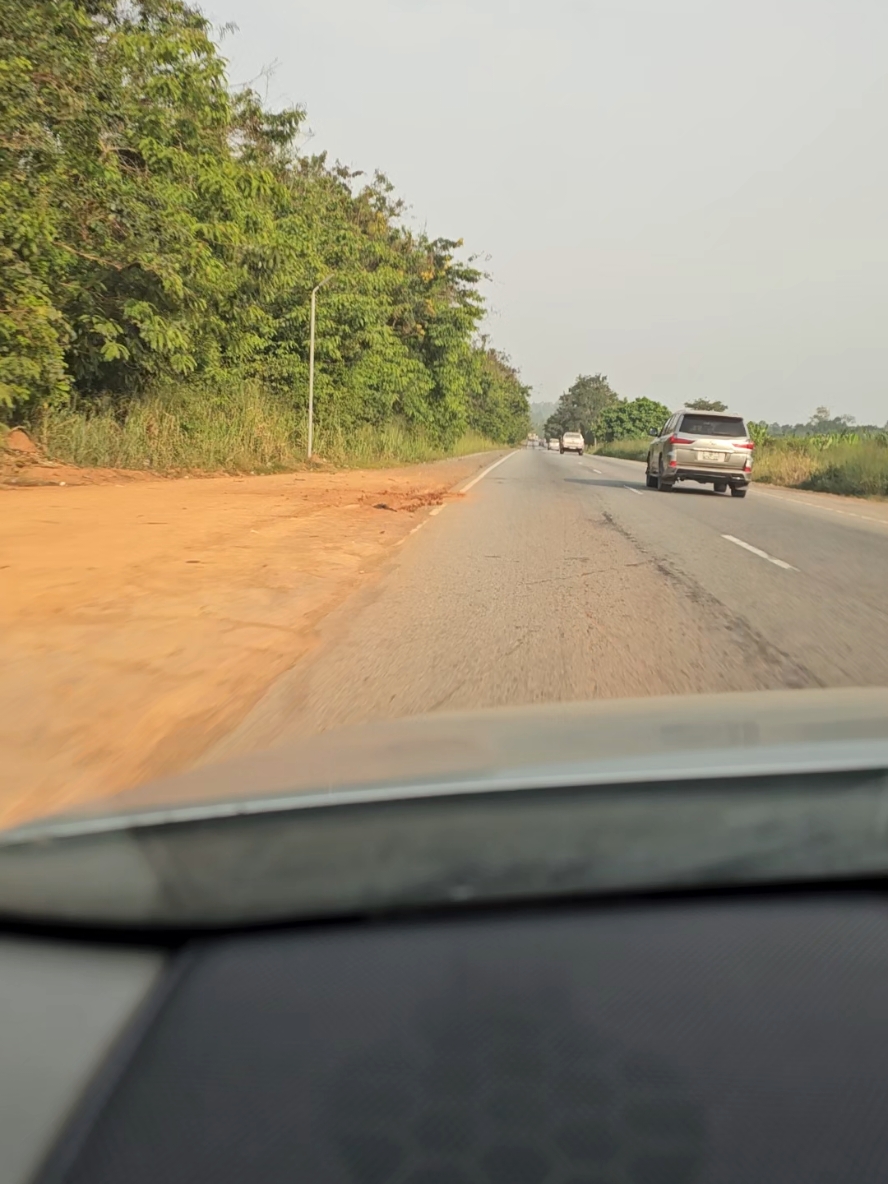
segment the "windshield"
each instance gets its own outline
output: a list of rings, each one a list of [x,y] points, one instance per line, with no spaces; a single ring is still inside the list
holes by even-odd
[[[747,437],[746,428],[742,419],[723,416],[708,416],[694,414],[682,416],[680,430],[688,434],[703,436],[740,437]]]
[[[445,7],[394,0],[330,0],[314,7],[277,0],[3,0],[0,24],[0,910],[23,888],[1,870],[34,855],[42,825],[62,844],[164,825],[204,837],[223,815],[273,861],[268,830],[246,818],[326,808],[373,812],[379,877],[431,835],[397,821],[391,801],[447,796],[462,804],[494,790],[512,807],[522,792],[702,782],[713,795],[741,778],[861,774],[879,762],[888,675],[888,403],[885,396],[884,225],[888,108],[881,102],[888,18],[879,6],[850,0],[839,26],[824,9],[807,14],[801,52],[797,14],[787,4],[694,6],[474,3]],[[516,849],[546,861],[546,797],[526,809]],[[441,820],[455,867],[470,826]],[[657,850],[659,821],[644,841],[632,830],[636,863]],[[113,881],[115,862],[92,851],[85,860]],[[84,882],[79,855],[57,883]]]

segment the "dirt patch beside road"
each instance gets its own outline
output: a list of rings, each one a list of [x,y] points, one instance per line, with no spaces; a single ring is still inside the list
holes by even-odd
[[[355,588],[372,578],[380,563],[431,507],[458,495],[453,489],[494,459],[493,453],[401,469],[124,482],[104,473],[102,483],[9,489],[0,493],[0,730],[0,827],[100,797],[185,766],[233,727],[275,678],[312,646],[317,623]]]

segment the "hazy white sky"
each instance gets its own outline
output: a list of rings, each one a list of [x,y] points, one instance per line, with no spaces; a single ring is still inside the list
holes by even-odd
[[[554,399],[578,372],[603,371],[624,396],[646,395],[677,406],[690,397],[718,397],[754,418],[805,420],[818,403],[882,425],[888,418],[888,1],[878,0],[314,0],[202,0],[207,17],[239,26],[223,42],[234,82],[246,81],[276,63],[267,91],[269,102],[306,105],[315,149],[367,170],[383,168],[430,233],[464,238],[468,247],[490,255],[491,336],[514,358],[539,399]]]

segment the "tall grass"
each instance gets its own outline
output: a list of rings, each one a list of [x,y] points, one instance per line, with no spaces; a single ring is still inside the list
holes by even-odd
[[[791,487],[803,488],[807,485],[818,466],[822,458],[820,453],[804,445],[802,438],[785,443],[792,443],[792,447],[785,447],[782,440],[771,440],[757,444],[754,454],[753,467],[753,480]]]
[[[756,449],[753,474],[754,480],[824,492],[867,497],[888,497],[888,439],[861,436],[856,440],[845,441],[840,438],[832,442],[789,438],[769,440]]]
[[[110,409],[96,411],[64,410],[47,414],[40,426],[40,442],[50,458],[81,466],[132,469],[151,469],[161,472],[189,469],[212,471],[271,471],[295,466],[304,457],[302,427],[291,405],[248,383],[235,395],[205,393],[184,395],[174,391],[157,393],[133,403],[122,417]]]
[[[388,466],[393,464],[426,462],[453,456],[463,456],[500,447],[477,433],[469,432],[458,438],[452,446],[445,448],[420,431],[407,429],[401,423],[393,422],[378,429],[366,424],[351,431],[336,429],[319,431],[316,446],[319,455],[338,465],[365,468]]]
[[[593,450],[596,454],[631,460],[646,461],[651,442],[651,437],[642,437],[602,443],[596,445]]]
[[[229,472],[271,472],[298,468],[306,462],[306,427],[304,411],[258,385],[245,384],[228,393],[161,392],[134,403],[122,418],[111,409],[85,411],[68,409],[47,413],[39,428],[39,440],[49,458],[79,466],[145,470],[167,473],[182,471]],[[495,444],[474,433],[466,434],[451,447],[444,447],[420,431],[410,430],[398,422],[379,428],[365,425],[351,431],[319,425],[312,444],[315,455],[337,465],[368,467],[420,462],[496,448]]]

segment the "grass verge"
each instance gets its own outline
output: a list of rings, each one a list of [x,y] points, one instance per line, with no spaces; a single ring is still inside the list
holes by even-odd
[[[597,444],[592,450],[596,454],[624,459],[642,461],[646,460],[651,441],[649,437],[633,438]]]
[[[338,430],[319,433],[317,446],[318,454],[340,466],[365,468],[384,467],[397,464],[426,462],[448,457],[463,456],[502,447],[475,432],[466,432],[449,447],[443,448],[421,432],[412,431],[397,423],[392,423],[376,429],[367,424],[348,433]]]
[[[46,456],[54,460],[83,467],[148,470],[164,473],[182,471],[270,473],[299,468],[306,464],[306,428],[304,411],[258,386],[245,384],[234,394],[157,394],[133,404],[122,418],[111,409],[88,412],[66,409],[46,414],[37,435]],[[422,433],[395,422],[378,429],[367,424],[350,431],[317,427],[313,450],[316,456],[342,467],[378,467],[427,461],[488,450],[498,446],[475,433],[467,433],[447,448]]]
[[[754,480],[804,489],[861,497],[888,497],[888,443],[864,439],[849,444],[840,442],[824,447],[814,447],[804,440],[770,440],[756,449],[753,474]]]

